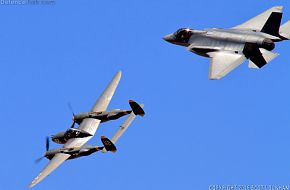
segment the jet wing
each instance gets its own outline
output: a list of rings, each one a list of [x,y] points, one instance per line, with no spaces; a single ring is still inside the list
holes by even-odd
[[[266,24],[268,21],[270,27],[274,27],[273,24],[278,25],[279,22],[279,28],[282,15],[281,15],[283,7],[281,6],[275,6],[258,15],[247,21],[237,26],[233,27],[235,29],[249,29],[254,30],[261,31]],[[264,28],[265,30],[270,28]]]
[[[39,174],[31,183],[29,187],[31,188],[37,184],[41,181],[54,170],[59,166],[66,160],[70,157],[70,155],[61,153],[59,153],[55,155],[46,166]]]
[[[108,105],[112,98],[120,80],[121,76],[121,71],[119,71],[114,77],[103,93],[92,108],[91,111],[95,112],[102,111],[106,111]],[[79,127],[79,129],[83,130],[93,135],[94,135],[100,123],[100,120],[89,118],[83,120]],[[80,147],[93,137],[94,136],[88,136],[90,137],[80,138],[70,139],[64,146],[65,148]]]
[[[244,55],[240,54],[233,53],[233,52],[218,51],[216,52],[212,52],[207,54],[210,56],[211,61],[209,71],[209,79],[220,79],[238,66],[246,60],[246,58]]]
[[[112,142],[115,144],[117,141],[123,134],[131,124],[136,117],[136,115],[132,112],[129,116],[119,128],[115,134],[111,139],[111,143]],[[107,152],[105,148],[101,151],[103,152]],[[139,105],[143,108],[144,106],[144,104]]]

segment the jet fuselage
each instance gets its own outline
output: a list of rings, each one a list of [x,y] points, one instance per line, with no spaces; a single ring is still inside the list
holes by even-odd
[[[244,50],[244,44],[253,44],[258,46],[258,47],[266,49],[270,51],[274,49],[275,45],[274,42],[281,41],[279,37],[274,36],[261,32],[253,30],[226,29],[214,28],[207,29],[203,30],[195,30],[187,28],[181,28],[174,33],[166,36],[163,39],[171,43],[182,46],[188,47],[188,50],[199,55],[203,56],[208,57],[207,53],[215,51],[232,51],[236,53],[242,53]],[[190,48],[191,44],[194,44],[194,47]]]

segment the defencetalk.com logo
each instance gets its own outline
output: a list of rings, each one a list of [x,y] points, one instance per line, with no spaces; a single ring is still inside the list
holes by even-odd
[[[56,4],[56,0],[0,0],[0,5],[54,5]]]

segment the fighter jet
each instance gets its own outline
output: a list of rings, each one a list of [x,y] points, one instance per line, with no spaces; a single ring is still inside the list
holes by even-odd
[[[46,151],[44,157],[48,158],[50,161],[46,166],[39,174],[31,183],[29,187],[33,187],[41,181],[48,175],[65,161],[69,159],[74,159],[80,157],[87,156],[95,152],[102,150],[103,153],[109,151],[114,152],[117,150],[114,144],[129,126],[135,118],[134,109],[132,110],[129,116],[117,131],[111,141],[107,138],[103,136],[101,139],[104,146],[94,146],[85,144],[94,136],[98,127],[102,120],[95,117],[85,117],[80,121],[80,125],[77,129],[75,128],[70,128],[76,133],[71,133],[71,136],[67,136],[66,142],[62,148],[60,148],[49,150],[49,139],[47,139],[46,146]],[[117,87],[121,77],[121,72],[119,71],[114,77],[105,90],[94,105],[91,110],[92,113],[106,112],[109,103]],[[144,114],[144,110],[142,113],[139,111],[143,109],[143,104],[138,105],[138,112],[139,114]]]
[[[261,68],[277,56],[279,55],[271,51],[275,48],[275,42],[278,42],[290,39],[290,21],[287,21],[284,25],[280,26],[283,6],[276,6],[269,9],[257,16],[249,20],[244,23],[229,29],[212,28],[201,30],[196,30],[188,28],[184,28],[178,29],[175,33],[167,35],[162,38],[166,41],[176,45],[185,46],[189,51],[198,55],[210,58],[209,79],[220,79],[241,64],[247,59],[249,59],[249,68]]]

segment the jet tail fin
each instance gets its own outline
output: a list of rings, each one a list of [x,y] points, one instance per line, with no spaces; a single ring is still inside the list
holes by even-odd
[[[262,56],[266,62],[267,63],[268,63],[279,55],[278,53],[275,53],[262,48],[259,49],[262,55]],[[248,67],[251,68],[258,69],[262,67],[258,67],[255,63],[251,61],[251,60],[250,58]]]
[[[271,35],[278,36],[279,32],[279,29],[282,16],[282,11],[283,7],[281,6],[275,6],[271,8],[258,15],[247,21],[239,25],[234,27],[236,29],[248,29],[260,31],[267,33]]]
[[[290,20],[288,21],[280,27],[279,33],[280,35],[281,36],[287,39],[290,39]]]
[[[275,36],[279,36],[279,30],[281,22],[282,16],[283,13],[279,12],[272,12],[266,22],[261,30],[261,32],[262,32]]]

